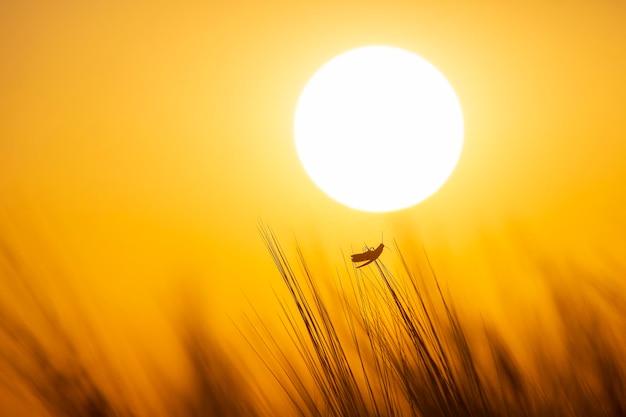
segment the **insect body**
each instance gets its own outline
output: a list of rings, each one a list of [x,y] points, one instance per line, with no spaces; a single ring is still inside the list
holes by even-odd
[[[373,247],[362,253],[355,254],[351,255],[351,259],[353,263],[368,261],[363,264],[356,267],[360,268],[369,264],[377,260],[383,251],[384,245],[382,242],[377,248],[373,248]]]

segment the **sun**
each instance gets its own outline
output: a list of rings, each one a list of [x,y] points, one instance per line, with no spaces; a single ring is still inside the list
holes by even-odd
[[[444,184],[454,170],[462,152],[464,123],[460,103],[452,87],[443,75],[428,61],[406,50],[387,46],[369,46],[351,50],[333,58],[319,69],[307,83],[298,101],[295,114],[294,129],[296,150],[305,170],[317,186],[333,199],[351,208],[371,212],[387,212],[411,207],[432,195]]]

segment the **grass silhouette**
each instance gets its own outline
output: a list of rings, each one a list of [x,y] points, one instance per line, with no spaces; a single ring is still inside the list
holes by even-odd
[[[464,319],[422,252],[420,262],[409,261],[397,245],[394,251],[401,269],[392,273],[380,260],[358,271],[351,264],[335,276],[315,276],[300,248],[296,248],[296,262],[290,260],[269,228],[261,227],[261,234],[288,296],[277,300],[295,355],[259,315],[249,321],[255,326],[256,338],[246,337],[265,368],[274,376],[292,407],[288,409],[272,395],[263,396],[252,389],[252,372],[239,366],[237,359],[226,352],[194,303],[182,294],[184,307],[174,325],[189,371],[184,388],[177,386],[153,369],[146,369],[156,396],[145,395],[133,388],[132,379],[122,378],[114,362],[99,347],[108,334],[94,330],[86,318],[83,327],[69,326],[57,311],[55,302],[38,287],[42,280],[26,259],[17,257],[9,245],[0,245],[0,387],[18,399],[30,415],[65,416],[263,416],[290,415],[317,416],[626,416],[626,358],[625,351],[626,307],[620,282],[624,271],[616,266],[610,277],[603,277],[577,266],[559,269],[538,262],[536,270],[548,288],[557,323],[554,330],[559,346],[548,343],[540,330],[522,346],[533,360],[522,364],[495,325],[485,322],[473,324]],[[80,318],[82,307],[69,296],[63,302]],[[0,403],[0,415],[9,415]]]
[[[435,277],[437,299],[430,296],[424,281],[409,273],[410,287],[401,287],[396,279],[380,261],[375,262],[375,276],[370,279],[367,274],[356,271],[349,288],[341,287],[340,294],[343,304],[343,318],[330,316],[329,307],[307,265],[302,253],[298,250],[299,261],[303,272],[301,278],[296,275],[274,235],[268,229],[262,229],[263,238],[298,311],[302,327],[290,316],[288,321],[301,355],[323,401],[318,403],[310,400],[316,395],[303,388],[303,383],[293,385],[306,410],[302,415],[331,416],[371,415],[382,416],[411,415],[443,416],[488,415],[489,409],[485,387],[478,375],[473,356],[455,310],[447,303]],[[350,340],[342,340],[336,327],[339,322],[348,322]],[[346,352],[349,345],[353,352]]]
[[[402,280],[395,276],[378,260],[369,273],[353,268],[347,286],[341,286],[337,292],[344,305],[338,315],[330,314],[331,299],[323,294],[300,249],[296,251],[301,272],[297,274],[271,230],[262,226],[261,234],[296,308],[298,319],[288,313],[288,325],[314,385],[307,388],[300,380],[286,379],[283,384],[303,416],[409,416],[626,416],[626,368],[624,364],[624,297],[606,287],[601,287],[594,305],[586,288],[572,289],[568,278],[579,278],[580,269],[573,268],[569,276],[545,266],[536,271],[546,280],[561,325],[562,353],[556,361],[553,346],[542,346],[540,333],[528,347],[534,352],[534,368],[540,371],[537,377],[520,365],[503,339],[492,325],[482,324],[482,345],[488,348],[489,358],[486,362],[468,340],[470,332],[441,288],[437,277],[425,255],[425,267],[414,273],[399,248],[395,249],[402,263]],[[349,337],[340,337],[339,324],[344,324],[349,330]],[[590,276],[588,283],[596,286],[600,281]],[[600,313],[610,303],[616,308]],[[578,297],[582,302],[581,306],[571,302]]]

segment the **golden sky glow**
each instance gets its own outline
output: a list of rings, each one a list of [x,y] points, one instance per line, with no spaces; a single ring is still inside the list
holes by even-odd
[[[377,240],[381,229],[391,230],[404,222],[452,240],[470,239],[477,230],[497,230],[508,221],[521,220],[540,230],[553,230],[587,239],[587,232],[602,240],[622,214],[626,169],[623,163],[626,152],[624,110],[626,59],[622,48],[626,33],[622,23],[626,12],[619,3],[534,4],[508,5],[486,3],[482,6],[444,2],[429,5],[412,2],[387,4],[335,2],[300,5],[278,2],[225,5],[195,2],[180,4],[76,4],[52,5],[25,3],[2,4],[0,42],[2,97],[0,188],[3,207],[28,201],[59,229],[59,245],[69,244],[89,265],[103,263],[94,269],[114,275],[147,262],[155,268],[146,275],[194,262],[210,265],[210,269],[232,274],[233,261],[248,274],[264,258],[255,227],[259,216],[281,231],[332,242],[331,246],[360,245],[362,240]],[[294,107],[305,83],[325,61],[351,48],[383,42],[419,53],[446,74],[463,104],[466,124],[464,155],[444,189],[418,207],[389,216],[360,214],[330,200],[310,182],[297,160],[292,134]]]
[[[306,3],[289,1],[245,2],[1,2],[0,9],[0,205],[5,222],[40,233],[58,250],[61,261],[113,316],[132,328],[158,316],[164,294],[176,288],[179,277],[191,277],[207,290],[207,304],[215,308],[217,321],[239,314],[244,292],[269,305],[273,297],[269,283],[277,277],[258,234],[259,217],[290,245],[294,237],[320,262],[341,266],[341,252],[379,243],[381,234],[404,241],[420,238],[444,269],[463,268],[462,260],[474,259],[486,235],[505,242],[515,226],[536,237],[537,246],[575,251],[593,262],[591,250],[601,247],[608,253],[623,251],[624,209],[626,202],[626,7],[623,2],[496,2],[420,1],[354,2],[332,0]],[[294,147],[293,117],[297,100],[306,82],[326,61],[349,49],[381,43],[412,51],[435,65],[449,80],[462,104],[465,124],[463,156],[446,184],[433,196],[414,208],[389,214],[361,213],[334,202],[318,189],[303,170]],[[459,266],[441,262],[452,255]]]

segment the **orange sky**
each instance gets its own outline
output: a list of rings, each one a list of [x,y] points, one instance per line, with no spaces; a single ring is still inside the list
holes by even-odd
[[[0,206],[26,242],[21,226],[43,236],[58,252],[59,261],[100,297],[103,306],[136,324],[156,313],[161,299],[184,277],[192,276],[208,291],[207,302],[220,314],[237,316],[243,293],[271,297],[268,283],[278,279],[256,229],[259,217],[269,224],[289,247],[295,236],[307,250],[328,256],[331,267],[341,262],[340,251],[378,241],[383,230],[387,239],[415,234],[435,253],[445,247],[463,260],[474,255],[486,235],[505,240],[513,223],[544,244],[584,251],[594,247],[623,248],[623,214],[626,201],[626,6],[620,2],[429,2],[349,2],[332,0],[305,4],[298,2],[117,2],[1,2],[0,12]],[[416,208],[388,214],[359,213],[330,200],[309,180],[298,161],[292,137],[293,115],[298,95],[308,79],[327,60],[347,50],[374,43],[403,47],[429,60],[444,73],[456,91],[464,111],[466,128],[464,153],[454,174],[439,192]]]

